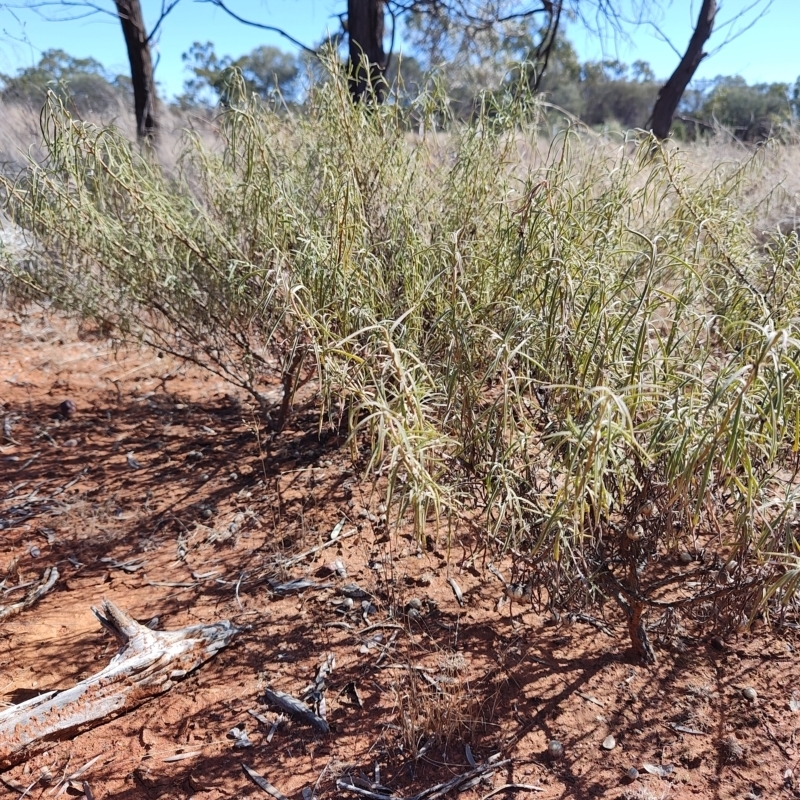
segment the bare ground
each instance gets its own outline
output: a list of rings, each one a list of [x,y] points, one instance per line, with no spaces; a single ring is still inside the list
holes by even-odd
[[[149,352],[114,352],[98,334],[45,314],[17,316],[5,311],[0,316],[0,552],[0,607],[21,599],[27,584],[55,565],[61,574],[51,593],[0,626],[0,702],[13,705],[47,690],[65,688],[103,667],[118,649],[89,611],[105,596],[159,630],[228,618],[242,629],[232,645],[162,696],[0,774],[1,790],[11,796],[50,797],[65,793],[103,798],[267,797],[241,769],[248,765],[292,800],[310,788],[318,798],[347,795],[336,780],[379,782],[396,796],[409,797],[499,754],[510,761],[464,792],[467,800],[483,798],[508,783],[504,796],[647,798],[800,797],[796,736],[800,725],[800,681],[795,639],[762,629],[725,643],[700,634],[661,644],[656,668],[642,668],[632,660],[619,619],[608,618],[614,637],[579,622],[555,624],[523,605],[497,607],[503,588],[486,566],[469,528],[431,536],[421,548],[407,527],[389,536],[381,519],[381,496],[363,479],[343,438],[319,425],[311,394],[300,397],[288,430],[272,442],[247,400],[221,381]],[[300,719],[282,719],[264,697],[265,687],[299,696],[331,653],[336,663],[324,696],[330,734],[321,734]],[[283,595],[274,586],[303,577],[316,585]],[[563,744],[563,758],[553,760],[546,752],[552,738]],[[239,748],[231,729],[245,729],[252,746]],[[286,560],[322,545],[320,549],[287,568]],[[346,598],[345,585],[357,584],[364,596]],[[463,590],[463,607],[457,602],[450,578]],[[746,686],[756,690],[754,702],[742,696]],[[610,751],[601,746],[610,734],[616,742]]]

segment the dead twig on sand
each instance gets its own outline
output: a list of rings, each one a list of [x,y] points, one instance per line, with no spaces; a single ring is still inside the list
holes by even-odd
[[[471,782],[487,773],[493,772],[510,763],[510,759],[490,761],[453,777],[447,781],[432,786],[408,798],[397,795],[380,794],[356,785],[352,782],[344,779],[337,780],[336,784],[339,789],[353,793],[371,800],[436,800],[454,790],[465,788]]]

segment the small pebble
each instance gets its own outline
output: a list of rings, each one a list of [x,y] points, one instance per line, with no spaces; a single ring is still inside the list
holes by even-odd
[[[59,407],[59,412],[61,416],[67,419],[72,418],[75,414],[77,410],[76,405],[72,400],[67,399],[62,402]]]
[[[626,777],[630,780],[637,780],[639,777],[639,773],[638,769],[634,767],[630,767],[626,772]]]
[[[68,448],[72,448],[77,447],[78,443],[77,439],[72,438],[74,439],[69,439],[64,442],[63,443],[63,447]]]
[[[422,607],[422,603],[420,599],[416,598],[411,598],[407,604],[407,608],[416,609],[418,612]]]
[[[635,525],[633,529],[629,529],[625,532],[628,538],[633,541],[637,541],[641,540],[644,536],[644,529],[642,525]]]
[[[347,570],[342,560],[338,559],[328,563],[326,566],[330,573],[338,576],[342,578],[347,578]]]
[[[203,519],[210,519],[213,513],[211,509],[207,507],[203,507],[201,511],[201,515]]]
[[[687,564],[692,562],[694,559],[691,553],[687,552],[680,552],[679,557],[680,561]]]
[[[746,687],[742,690],[742,694],[745,699],[753,703],[757,698],[757,693],[755,689],[751,687]]]
[[[36,558],[40,557],[41,553],[40,549],[38,547],[34,546],[30,548],[29,553],[32,558]]]
[[[615,739],[611,734],[603,740],[602,744],[602,748],[609,751],[614,749],[616,745]]]
[[[548,744],[547,751],[549,757],[553,760],[558,760],[562,758],[564,754],[564,750],[563,746],[559,741],[555,740],[551,740]]]

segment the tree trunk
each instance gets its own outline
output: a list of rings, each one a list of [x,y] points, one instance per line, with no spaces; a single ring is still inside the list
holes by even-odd
[[[347,19],[349,46],[350,90],[354,101],[371,100],[382,102],[386,93],[386,85],[384,77],[388,62],[383,44],[384,32],[384,0],[348,0],[348,14]]]
[[[717,6],[716,0],[703,0],[695,29],[686,51],[678,66],[670,78],[660,91],[651,116],[653,134],[660,139],[666,139],[670,131],[674,115],[685,90],[701,61],[707,54],[702,50],[712,32]]]
[[[154,141],[157,132],[156,93],[150,47],[139,0],[115,0],[116,6],[127,48],[130,66],[134,98],[138,137],[143,140]]]

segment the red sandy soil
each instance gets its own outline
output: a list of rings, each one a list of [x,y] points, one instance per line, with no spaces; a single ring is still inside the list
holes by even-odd
[[[684,637],[677,647],[658,646],[659,663],[648,669],[634,663],[619,620],[609,619],[615,638],[582,623],[556,625],[524,605],[497,609],[503,586],[485,567],[485,555],[466,532],[448,542],[443,532],[420,549],[408,527],[388,535],[381,521],[381,497],[364,478],[343,439],[320,427],[311,394],[299,400],[287,430],[272,441],[247,400],[218,379],[149,352],[114,351],[106,340],[56,316],[0,312],[0,327],[0,466],[0,607],[22,598],[22,585],[56,564],[61,576],[50,594],[0,626],[0,702],[13,705],[48,689],[62,689],[104,667],[118,648],[89,611],[105,597],[161,630],[228,619],[241,629],[233,644],[160,697],[121,717],[73,737],[0,774],[0,792],[31,797],[82,796],[84,780],[95,798],[178,798],[269,797],[243,773],[245,763],[292,800],[310,788],[318,798],[351,796],[335,785],[338,778],[376,777],[397,796],[409,797],[498,753],[511,761],[462,794],[475,800],[506,784],[525,784],[494,796],[642,798],[766,798],[799,796],[800,679],[794,640],[762,630],[715,648],[708,636]],[[336,662],[325,696],[331,732],[324,736],[299,719],[286,719],[268,736],[278,712],[263,699],[266,686],[299,696],[330,653]],[[304,577],[329,586],[280,597],[270,582]],[[338,589],[353,582],[369,594],[366,619],[359,598],[348,613]],[[329,545],[286,569],[281,561],[322,543]],[[244,726],[253,746],[238,749],[228,732]],[[546,744],[554,738],[563,744],[563,758],[549,759]],[[74,416],[58,415],[64,400],[75,402]],[[463,589],[464,607],[457,603],[449,578]],[[328,567],[338,558],[348,573],[342,578]],[[741,695],[746,686],[758,692],[752,703]],[[646,772],[644,765],[664,768],[663,777]],[[329,534],[342,521],[341,536],[333,543]],[[616,739],[612,750],[601,747],[610,734]]]

